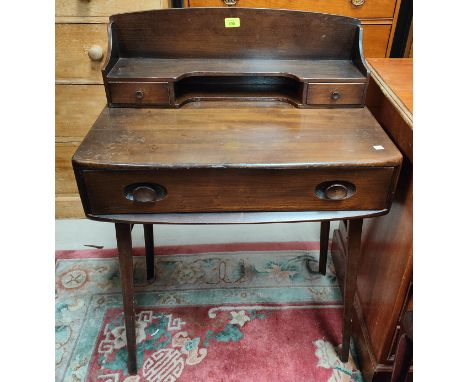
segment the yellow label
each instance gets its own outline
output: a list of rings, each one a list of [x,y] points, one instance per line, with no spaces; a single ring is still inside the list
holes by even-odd
[[[228,28],[235,28],[240,27],[240,18],[225,18],[225,27]]]

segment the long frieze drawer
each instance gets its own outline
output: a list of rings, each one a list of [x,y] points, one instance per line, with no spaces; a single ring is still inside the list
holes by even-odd
[[[313,169],[304,170],[292,169],[273,170],[259,169],[175,169],[149,170],[81,170],[83,182],[81,192],[87,212],[91,214],[180,212],[251,211],[348,210],[371,210],[387,208],[387,201],[392,188],[393,167],[371,168]]]
[[[364,100],[365,84],[363,83],[348,83],[344,84],[332,83],[309,83],[307,91],[307,104],[312,105],[362,105]]]
[[[55,2],[56,10],[56,16],[60,16],[64,17],[71,16],[79,16],[83,17],[94,16],[108,16],[112,14],[122,13],[136,11],[140,11],[167,7],[167,0],[134,0],[130,1],[120,0],[113,1],[105,0],[93,0],[89,1],[77,0],[58,0]]]
[[[99,84],[103,82],[102,79],[101,67],[106,55],[107,49],[107,24],[55,24],[55,37],[56,56],[55,60],[56,70],[56,82],[64,84],[70,83],[73,84]]]
[[[114,82],[108,84],[112,104],[120,105],[131,104],[132,106],[145,105],[169,105],[170,101],[170,97],[169,84],[162,82]]]
[[[394,15],[396,0],[293,0],[295,1],[287,0],[185,0],[189,7],[216,7],[225,6],[249,8],[273,8],[288,9],[326,13],[335,14],[360,18],[390,18]]]

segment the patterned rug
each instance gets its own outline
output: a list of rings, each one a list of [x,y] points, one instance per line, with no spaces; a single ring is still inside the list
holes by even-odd
[[[340,341],[342,305],[333,265],[329,260],[327,277],[308,270],[306,264],[309,259],[318,270],[318,243],[255,243],[250,244],[202,245],[187,247],[158,247],[155,262],[157,280],[147,283],[143,248],[135,249],[134,278],[136,287],[138,376],[129,376],[126,369],[127,354],[116,250],[57,251],[56,256],[56,382],[183,382],[190,381],[223,382],[348,381],[363,381],[353,356],[345,365],[339,360],[337,352]]]

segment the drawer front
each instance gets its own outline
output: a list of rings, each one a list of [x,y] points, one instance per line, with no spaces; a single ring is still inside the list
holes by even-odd
[[[394,15],[396,0],[301,0],[203,0],[185,0],[186,4],[191,7],[211,7],[230,6],[252,8],[274,8],[300,10],[307,11],[336,14],[360,18],[390,18]]]
[[[56,24],[55,29],[56,33],[55,37],[56,57],[55,63],[56,67],[56,81],[59,83],[66,83],[101,84],[102,80],[101,68],[106,55],[107,47],[107,24]],[[88,52],[93,48],[91,53]]]
[[[386,57],[387,49],[389,43],[391,31],[391,25],[387,24],[364,24],[363,27],[363,43],[364,57],[369,58],[375,58]]]
[[[351,210],[369,210],[386,208],[394,167],[358,169],[272,170],[207,169],[110,171],[82,170],[89,213],[94,214],[182,212],[251,211]]]
[[[56,16],[66,17],[69,16],[78,17],[97,16],[109,16],[113,14],[147,10],[162,8],[162,7],[167,8],[168,0],[134,0],[130,1],[118,0],[93,0],[89,1],[77,0],[56,0]]]
[[[106,105],[106,99],[104,85],[55,85],[55,112],[56,140],[68,141],[81,141],[90,129]]]
[[[73,194],[77,195],[78,191],[72,166],[71,159],[79,144],[78,142],[72,142],[68,143],[55,143],[55,191],[56,195],[68,194],[67,195]]]
[[[307,104],[312,105],[361,105],[363,101],[365,86],[365,84],[355,83],[348,83],[344,84],[334,83],[309,83],[307,90]]]
[[[116,82],[114,83],[109,83],[109,91],[112,104],[152,105],[168,105],[170,102],[170,97],[169,84],[160,82],[133,82],[129,83],[121,82]]]

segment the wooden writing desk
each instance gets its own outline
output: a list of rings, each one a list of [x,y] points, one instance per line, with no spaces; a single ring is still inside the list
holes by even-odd
[[[344,17],[290,11],[239,9],[172,9],[111,16],[109,58],[103,73],[109,106],[105,108],[73,157],[73,164],[85,212],[88,218],[116,223],[130,373],[137,372],[131,233],[131,224],[145,224],[148,261],[148,277],[153,276],[151,224],[248,224],[313,221],[322,221],[320,271],[324,274],[330,220],[349,220],[349,240],[345,282],[343,327],[341,359],[346,363],[349,352],[352,305],[359,262],[362,218],[388,213],[401,163],[401,154],[363,104],[368,80],[368,72],[361,54],[361,28],[357,20]],[[179,26],[176,40],[167,41],[174,24]],[[237,19],[238,27],[226,27],[227,20]],[[192,40],[196,30],[200,32],[202,39]],[[307,30],[297,34],[298,24]],[[281,34],[274,28],[283,25]]]

